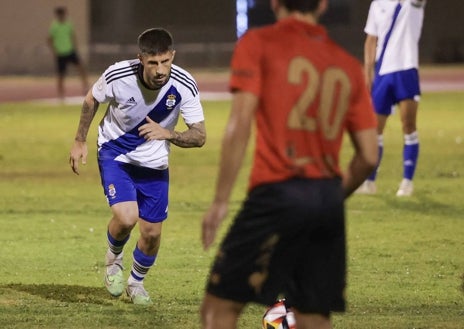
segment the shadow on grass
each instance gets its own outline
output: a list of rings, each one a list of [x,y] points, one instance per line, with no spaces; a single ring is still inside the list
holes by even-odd
[[[6,284],[4,285],[0,285],[0,289],[8,289],[26,293],[50,300],[67,303],[86,303],[102,305],[112,305],[112,302],[107,292],[103,288],[97,287],[89,287],[74,285],[43,284]]]
[[[425,195],[418,195],[416,196],[399,198],[395,196],[389,197],[382,196],[383,201],[389,208],[394,209],[399,209],[407,211],[426,214],[431,215],[436,214],[444,217],[445,216],[451,217],[453,218],[461,216],[463,209],[462,205],[457,205],[452,202],[447,203],[438,201],[432,197]]]

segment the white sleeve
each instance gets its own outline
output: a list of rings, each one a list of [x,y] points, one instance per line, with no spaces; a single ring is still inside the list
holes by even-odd
[[[183,101],[180,108],[181,114],[186,124],[191,124],[199,122],[204,121],[204,115],[202,105],[200,99],[199,92],[195,96],[189,97],[184,103]]]
[[[94,98],[100,103],[106,103],[113,99],[114,97],[111,86],[106,83],[105,75],[106,71],[105,72],[105,73],[101,75],[99,79],[95,83],[92,88],[92,93]]]
[[[376,3],[377,2],[373,1],[370,6],[366,23],[364,30],[366,34],[374,36],[378,36],[377,26],[375,17],[376,9]]]

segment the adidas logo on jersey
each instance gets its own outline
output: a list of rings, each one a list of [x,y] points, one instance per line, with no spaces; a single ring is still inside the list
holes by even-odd
[[[130,97],[127,101],[128,104],[136,104],[136,102],[134,98],[135,97]]]

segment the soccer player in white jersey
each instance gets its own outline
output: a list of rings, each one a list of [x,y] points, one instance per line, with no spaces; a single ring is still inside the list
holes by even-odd
[[[75,140],[70,152],[70,164],[74,173],[79,174],[78,162],[85,164],[88,152],[86,142],[88,131],[100,103],[108,103],[106,113],[98,128],[98,161],[103,188],[113,214],[107,229],[108,250],[106,256],[105,285],[111,295],[119,296],[125,291],[134,303],[146,305],[153,303],[143,285],[143,281],[147,273],[155,262],[160,244],[162,224],[168,215],[168,187],[169,183],[168,160],[171,144],[186,148],[204,146],[206,135],[203,112],[197,85],[193,77],[185,70],[173,64],[175,53],[171,34],[161,27],[145,30],[138,38],[138,44],[140,51],[136,59],[121,61],[109,67],[102,75],[87,94],[83,104]],[[133,252],[133,261],[126,287],[123,275],[123,248],[129,239],[132,229],[139,223],[140,236]],[[180,115],[188,128],[182,132],[174,130]]]
[[[364,47],[364,61],[367,84],[371,90],[371,94],[378,120],[378,135],[379,161],[376,169],[356,192],[370,194],[376,193],[375,180],[383,152],[383,133],[388,116],[392,113],[394,107],[398,105],[404,137],[403,158],[403,177],[396,195],[401,196],[410,196],[413,192],[413,177],[416,169],[419,152],[419,142],[416,123],[420,90],[418,70],[419,66],[419,43],[422,27],[426,0],[375,0],[371,3],[364,31],[367,34]]]

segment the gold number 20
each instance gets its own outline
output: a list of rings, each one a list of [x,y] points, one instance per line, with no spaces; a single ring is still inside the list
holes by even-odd
[[[336,67],[330,67],[320,74],[311,62],[302,57],[296,57],[291,61],[288,72],[288,81],[293,84],[300,85],[304,82],[304,77],[307,76],[307,82],[303,92],[289,114],[288,121],[289,128],[299,130],[316,131],[318,122],[321,126],[324,137],[329,140],[334,140],[339,133],[341,124],[345,114],[348,109],[351,86],[349,78],[344,71]],[[318,108],[319,118],[309,116],[308,109],[316,99],[319,91],[320,93],[320,103]]]

